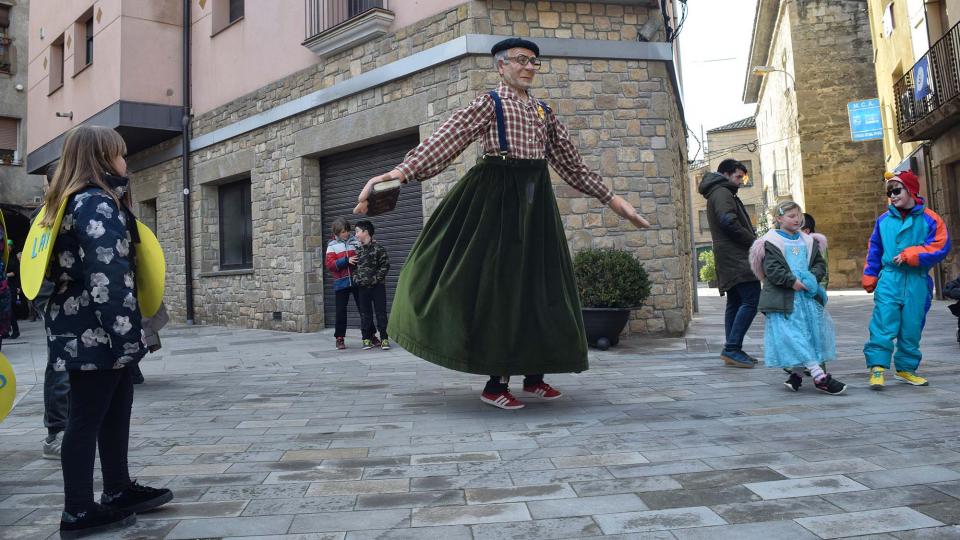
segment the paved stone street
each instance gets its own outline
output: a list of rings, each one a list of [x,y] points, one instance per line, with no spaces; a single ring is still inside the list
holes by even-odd
[[[616,351],[592,351],[590,372],[549,377],[567,395],[554,403],[526,399],[528,408],[508,413],[482,404],[477,398],[484,379],[444,370],[401,351],[360,351],[358,336],[347,337],[352,350],[336,353],[331,332],[308,335],[211,327],[177,327],[164,333],[164,349],[143,363],[147,384],[137,387],[131,439],[131,472],[143,482],[175,490],[176,500],[159,511],[138,516],[138,524],[115,538],[275,537],[303,539],[527,539],[534,538],[779,539],[832,538],[911,539],[960,538],[960,372],[955,321],[942,301],[935,303],[928,319],[922,373],[931,378],[931,388],[913,388],[891,380],[882,394],[868,390],[861,351],[872,301],[867,294],[833,293],[830,308],[837,325],[842,357],[830,370],[851,386],[845,396],[822,395],[807,381],[798,395],[785,390],[780,370],[724,368],[717,357],[722,341],[721,299],[702,290],[701,311],[686,339],[628,339]],[[25,324],[24,339],[3,344],[16,369],[23,398],[0,428],[0,538],[44,538],[55,534],[62,500],[59,462],[40,459],[43,350],[40,325]],[[746,350],[761,352],[763,318],[759,318]]]

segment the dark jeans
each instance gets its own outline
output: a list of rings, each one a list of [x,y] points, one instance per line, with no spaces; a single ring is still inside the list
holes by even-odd
[[[727,299],[725,311],[725,332],[726,340],[724,351],[741,351],[744,338],[757,313],[757,308],[761,290],[761,285],[759,281],[750,281],[752,282],[741,283],[726,291]]]
[[[351,287],[346,289],[340,290],[335,292],[336,309],[335,330],[335,337],[344,337],[346,332],[347,322],[347,306],[350,298],[352,295],[359,312],[361,311],[357,287]]]
[[[385,284],[382,283],[369,287],[359,286],[359,306],[361,317],[361,328],[364,339],[373,339],[375,328],[379,333],[379,339],[383,340],[388,339],[387,330],[387,326],[388,320],[386,308],[386,291]],[[374,325],[374,313],[376,317],[376,325]]]
[[[48,434],[52,436],[65,430],[69,413],[69,396],[70,386],[68,372],[64,371],[57,371],[53,369],[53,364],[48,360],[44,377],[44,425],[48,430]]]
[[[484,390],[485,393],[498,394],[507,391],[508,387],[509,377],[494,376],[492,375],[486,384]],[[525,375],[523,385],[524,387],[538,384],[543,382],[544,376],[543,374]]]
[[[72,514],[84,511],[94,504],[93,491],[93,470],[96,452],[99,447],[104,492],[116,493],[127,488],[131,484],[127,462],[131,411],[134,391],[129,369],[70,371],[70,418],[63,438],[61,459],[64,482],[65,510]]]

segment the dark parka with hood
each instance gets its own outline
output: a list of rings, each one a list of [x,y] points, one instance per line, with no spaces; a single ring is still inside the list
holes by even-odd
[[[738,187],[732,184],[725,176],[710,171],[702,179],[699,186],[699,192],[707,201],[707,208],[706,212],[712,239],[719,288],[721,292],[727,291],[742,283],[758,281],[749,265],[749,249],[757,237],[749,216],[742,202],[737,196]]]

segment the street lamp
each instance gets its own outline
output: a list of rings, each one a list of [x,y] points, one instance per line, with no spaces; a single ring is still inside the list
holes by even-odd
[[[791,81],[795,91],[796,89],[796,82],[792,74],[785,70],[777,68],[773,66],[762,65],[760,66],[754,66],[752,69],[752,74],[755,76],[762,77],[766,75],[771,73],[778,72],[786,74]]]

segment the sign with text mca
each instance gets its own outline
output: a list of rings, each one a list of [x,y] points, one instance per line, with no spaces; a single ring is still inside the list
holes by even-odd
[[[871,99],[852,102],[847,104],[852,141],[856,142],[863,141],[878,140],[883,138],[883,126],[879,99]]]

